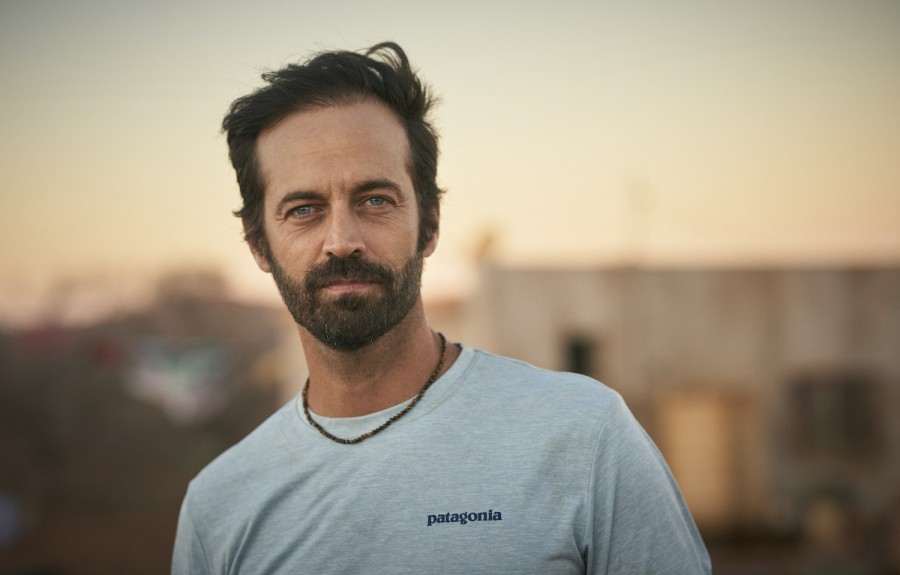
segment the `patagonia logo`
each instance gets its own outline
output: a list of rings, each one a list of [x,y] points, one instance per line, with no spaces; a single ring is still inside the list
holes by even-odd
[[[485,512],[454,513],[434,514],[427,515],[427,526],[431,526],[435,524],[457,523],[461,525],[465,525],[470,522],[493,521],[498,521],[502,520],[501,512],[497,511],[489,510]]]

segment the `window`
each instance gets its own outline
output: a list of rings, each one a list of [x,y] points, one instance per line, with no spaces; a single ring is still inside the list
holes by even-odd
[[[564,370],[585,375],[596,378],[600,378],[598,360],[597,345],[593,340],[582,335],[573,335],[566,338],[565,349],[565,365]]]
[[[880,386],[866,372],[844,371],[832,373],[799,376],[789,387],[789,415],[794,447],[799,455],[857,458],[872,457],[880,452],[883,439],[880,393]]]

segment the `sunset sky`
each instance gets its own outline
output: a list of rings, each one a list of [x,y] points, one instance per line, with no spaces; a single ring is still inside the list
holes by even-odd
[[[486,236],[494,237],[494,258],[514,265],[703,264],[900,263],[900,2],[868,0],[655,1],[457,2],[388,1],[172,2],[0,0],[0,321],[26,317],[41,295],[62,281],[141,285],[153,274],[177,268],[222,268],[242,297],[273,297],[270,280],[257,270],[241,240],[239,222],[229,214],[240,202],[218,124],[230,101],[259,85],[259,73],[329,48],[359,49],[386,39],[396,40],[443,100],[434,119],[442,136],[441,185],[447,189],[440,245],[426,272],[426,291],[437,294],[470,286],[469,261]]]

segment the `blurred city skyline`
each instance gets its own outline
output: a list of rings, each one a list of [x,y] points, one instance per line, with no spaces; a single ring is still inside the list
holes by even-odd
[[[109,293],[87,289],[107,282],[120,294],[151,293],[146,281],[174,269],[222,270],[239,297],[271,300],[276,296],[268,277],[258,271],[241,240],[239,222],[229,214],[240,200],[218,125],[229,102],[260,84],[259,74],[322,49],[360,49],[387,38],[399,42],[442,100],[434,118],[443,139],[439,181],[445,189],[440,246],[426,268],[425,291],[434,297],[460,292],[472,282],[471,260],[489,243],[494,259],[513,265],[587,266],[613,264],[733,266],[898,263],[900,252],[900,3],[886,1],[840,2],[836,0],[724,4],[705,1],[628,3],[549,2],[433,5],[409,2],[263,3],[114,3],[84,0],[69,3],[9,1],[0,3],[0,191],[5,209],[0,217],[0,321],[24,321],[54,292],[84,292],[84,309],[109,305]]]

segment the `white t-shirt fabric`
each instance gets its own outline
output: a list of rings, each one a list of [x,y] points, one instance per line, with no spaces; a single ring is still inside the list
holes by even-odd
[[[710,557],[663,458],[615,391],[585,376],[541,369],[464,346],[459,357],[447,372],[431,386],[418,405],[384,431],[356,445],[342,445],[325,438],[306,421],[298,398],[291,401],[244,439],[213,461],[191,482],[181,510],[172,566],[172,574],[403,574],[444,573],[527,574],[710,574]],[[339,437],[354,437],[373,429],[403,408],[404,404],[367,416],[339,419],[313,416],[325,429]]]

